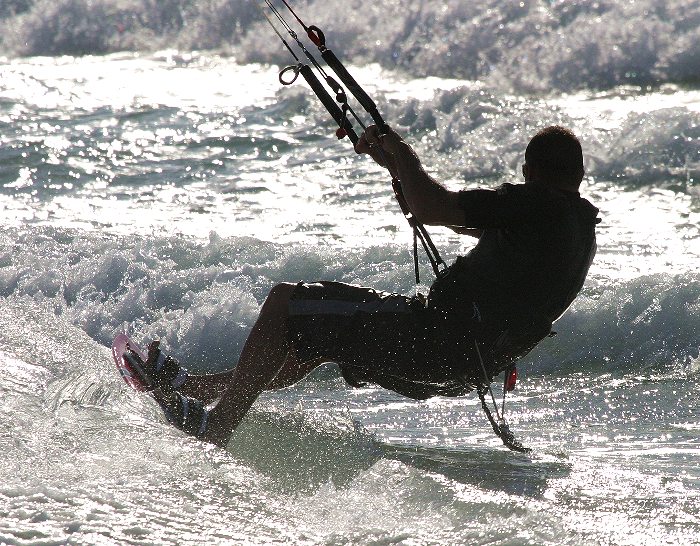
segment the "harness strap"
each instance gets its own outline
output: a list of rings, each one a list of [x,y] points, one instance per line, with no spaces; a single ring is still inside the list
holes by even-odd
[[[413,247],[414,267],[414,271],[416,286],[416,293],[419,289],[418,286],[420,283],[420,272],[419,268],[418,247],[418,234],[416,229],[414,226],[413,231]]]
[[[420,240],[423,248],[427,256],[436,277],[440,277],[447,266],[438,251],[426,229],[415,217],[412,213],[403,195],[399,179],[392,176],[392,187],[403,214],[413,231],[413,242],[414,268],[416,284],[420,284],[420,280],[418,250],[418,240]]]

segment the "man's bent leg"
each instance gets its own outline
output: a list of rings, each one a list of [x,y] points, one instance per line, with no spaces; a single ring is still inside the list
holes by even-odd
[[[317,367],[325,361],[325,359],[319,358],[304,362],[299,362],[293,348],[291,348],[283,365],[276,376],[268,385],[265,390],[276,390],[288,387],[293,385],[305,377]]]
[[[287,325],[289,301],[296,285],[284,283],[276,286],[271,291],[262,307],[260,315],[246,341],[238,363],[234,370],[228,387],[219,401],[209,414],[207,430],[202,439],[220,445],[225,445],[231,433],[241,421],[261,392],[265,390],[284,366],[291,348],[287,336]],[[304,375],[313,369],[306,370]]]
[[[218,399],[231,385],[233,379],[234,369],[211,374],[189,375],[183,385],[176,390],[183,395],[200,400],[206,405]],[[275,377],[264,390],[276,390],[288,387],[293,385],[302,379],[322,363],[324,359],[316,359],[305,362],[299,362],[295,354],[294,350],[290,350],[281,369]]]

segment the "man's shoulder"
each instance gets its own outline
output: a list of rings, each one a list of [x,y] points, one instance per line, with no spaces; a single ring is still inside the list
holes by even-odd
[[[570,191],[542,184],[515,184],[505,183],[497,188],[497,192],[501,195],[508,195],[514,198],[532,199],[542,203],[554,204],[560,207],[582,207],[590,210],[590,212],[599,210],[576,191]]]
[[[535,184],[519,183],[520,184],[508,183],[504,183],[494,188],[497,195],[505,197],[529,199],[546,199],[556,196],[549,188]]]
[[[503,183],[496,187],[495,192],[500,196],[505,196],[517,198],[519,197],[526,198],[540,198],[544,195],[542,194],[547,192],[547,188],[542,188],[534,184],[520,183]]]
[[[519,184],[521,185],[517,185],[510,183],[504,183],[495,188],[497,195],[507,195],[510,193],[517,192],[517,188],[525,185]]]
[[[532,187],[530,184],[522,184],[504,183],[495,188],[495,191],[499,204],[504,207],[523,207],[528,209],[537,208],[541,205],[546,203],[551,202],[553,196],[548,195],[540,189]]]

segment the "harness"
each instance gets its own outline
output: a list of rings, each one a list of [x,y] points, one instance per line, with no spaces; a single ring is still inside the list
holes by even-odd
[[[360,140],[348,115],[365,131],[367,127],[349,103],[347,94],[339,82],[329,75],[308,49],[271,0],[265,0],[266,5],[336,96],[334,100],[309,65],[302,62],[262,7],[262,13],[296,63],[285,67],[279,72],[278,79],[283,86],[292,85],[301,74],[338,126],[336,133],[338,139],[349,138],[354,145]],[[331,49],[327,48],[325,35],[321,29],[314,25],[307,25],[297,14],[287,0],[280,0],[301,26],[311,41],[317,48],[326,64],[349,91],[382,132],[386,133],[388,128],[375,103],[348,71]],[[476,387],[482,406],[495,433],[509,449],[521,452],[531,451],[515,439],[504,418],[505,395],[515,387],[516,374],[514,365],[507,373],[504,384],[502,408],[500,412],[491,388],[491,378],[487,372],[478,343],[475,339],[475,347],[483,374],[483,382]],[[413,257],[416,286],[420,284],[418,243],[419,241],[438,280],[448,271],[448,267],[440,255],[424,225],[414,216],[404,197],[401,182],[397,177],[392,176],[392,186],[396,200],[413,233]],[[490,393],[496,416],[494,417],[486,401],[486,393]],[[377,150],[387,165],[381,146]]]

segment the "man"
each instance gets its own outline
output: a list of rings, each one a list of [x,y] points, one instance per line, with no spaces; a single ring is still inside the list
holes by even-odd
[[[150,377],[152,393],[175,426],[204,440],[223,446],[261,392],[294,384],[323,362],[337,362],[346,381],[354,386],[371,382],[418,400],[438,395],[458,396],[488,382],[550,333],[553,322],[566,310],[582,286],[596,249],[595,236],[597,209],[577,193],[584,174],[582,150],[579,140],[568,130],[557,126],[547,127],[536,134],[527,146],[523,168],[524,185],[504,184],[495,190],[450,191],[428,176],[415,153],[392,129],[381,135],[375,126],[368,128],[357,144],[357,153],[368,153],[401,181],[403,195],[413,215],[423,224],[446,226],[458,232],[479,237],[479,242],[465,257],[460,257],[434,283],[426,300],[334,282],[279,284],[270,291],[234,370],[220,374],[188,377],[172,358],[161,355],[156,341],[151,346],[146,364],[133,355],[129,358]]]

